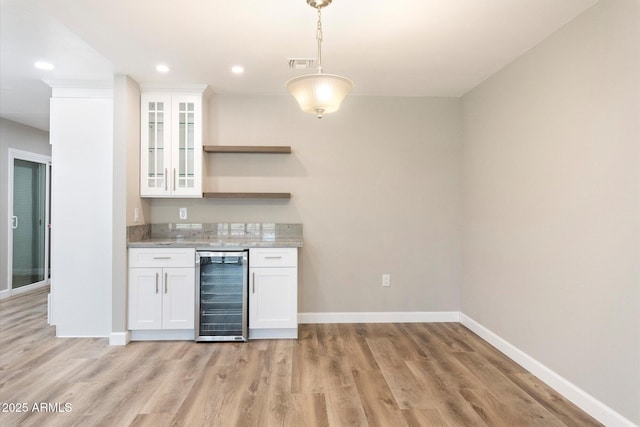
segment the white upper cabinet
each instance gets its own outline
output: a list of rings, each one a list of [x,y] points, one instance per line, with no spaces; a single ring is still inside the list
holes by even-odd
[[[203,86],[199,93],[190,92],[144,91],[141,96],[141,136],[140,195],[144,197],[202,197],[202,157],[203,135]]]

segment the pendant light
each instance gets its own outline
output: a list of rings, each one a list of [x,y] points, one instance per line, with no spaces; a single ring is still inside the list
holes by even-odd
[[[317,45],[318,51],[317,66],[317,73],[304,75],[290,79],[286,84],[287,89],[294,96],[302,111],[309,113],[316,114],[318,118],[322,118],[324,114],[331,113],[337,111],[344,97],[350,92],[353,87],[353,82],[349,79],[342,76],[323,73],[321,46],[323,40],[321,18],[321,9],[329,5],[333,0],[307,0],[308,4],[317,10],[318,15],[317,30]]]

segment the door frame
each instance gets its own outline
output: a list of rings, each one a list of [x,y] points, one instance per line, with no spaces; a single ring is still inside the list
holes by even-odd
[[[49,267],[49,249],[50,229],[49,225],[51,220],[50,203],[51,193],[50,195],[51,167],[51,156],[30,152],[12,148],[8,148],[8,184],[7,193],[8,197],[7,226],[7,283],[8,287],[7,290],[0,292],[0,299],[30,291],[50,285],[50,278],[48,277]],[[43,281],[28,285],[15,289],[13,287],[13,234],[12,219],[13,215],[14,169],[15,159],[38,163],[45,164],[45,240],[44,244],[45,248],[44,261],[45,278]]]

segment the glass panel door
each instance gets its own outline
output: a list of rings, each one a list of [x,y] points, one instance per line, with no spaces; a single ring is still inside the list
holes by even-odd
[[[195,145],[194,141],[195,111],[195,104],[192,102],[178,102],[178,108],[179,132],[178,137],[179,155],[177,168],[178,170],[178,188],[194,188],[195,181],[194,174],[194,151]]]
[[[14,158],[12,227],[13,231],[12,242],[13,249],[12,256],[12,289],[44,281],[48,278],[45,243],[46,243],[47,215],[47,199],[46,164],[38,163]]]
[[[148,163],[148,188],[166,188],[166,177],[167,165],[164,164],[164,138],[165,128],[164,124],[165,118],[165,113],[164,102],[149,102],[148,105]]]
[[[247,252],[234,252],[214,253],[206,252],[198,254],[198,272],[199,276],[198,289],[198,312],[196,341],[247,341]]]

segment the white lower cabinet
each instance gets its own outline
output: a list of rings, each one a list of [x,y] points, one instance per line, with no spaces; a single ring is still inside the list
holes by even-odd
[[[249,328],[297,328],[297,273],[295,268],[252,268],[252,279],[249,308],[250,306],[249,323]]]
[[[194,329],[195,276],[193,268],[131,268],[129,278],[129,329]]]
[[[134,248],[129,250],[129,295],[128,326],[131,331],[174,330],[193,330],[195,314],[195,251],[191,249],[140,249]]]
[[[128,315],[128,326],[133,340],[153,340],[194,339],[196,286],[195,267],[195,248],[130,248],[129,252]],[[251,248],[249,252],[249,294],[248,298],[249,338],[297,338],[298,334],[298,248]]]
[[[297,287],[298,283],[297,254],[297,248],[259,248],[250,250],[249,301],[249,330],[250,338],[297,338]]]

